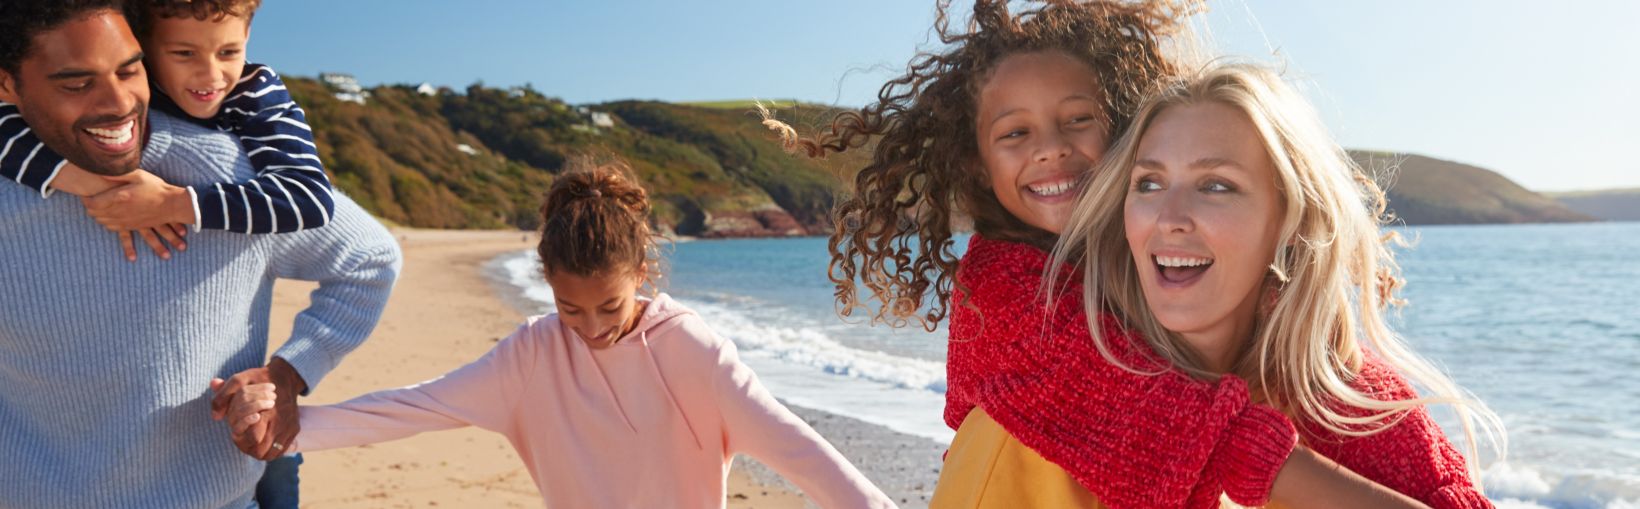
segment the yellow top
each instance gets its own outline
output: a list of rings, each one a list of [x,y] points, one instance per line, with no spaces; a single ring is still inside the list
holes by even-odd
[[[944,466],[930,504],[930,509],[1053,508],[1076,508],[1105,509],[1096,497],[1059,466],[1047,460],[1008,433],[980,408],[976,407],[964,420],[948,450]],[[1221,505],[1225,508],[1241,507],[1223,499]],[[1265,509],[1279,509],[1274,504]]]
[[[1009,434],[982,409],[977,407],[963,420],[947,453],[945,464],[930,504],[930,509],[971,509],[1040,507],[1045,508],[1104,508],[1093,494],[1057,465],[1047,460]]]

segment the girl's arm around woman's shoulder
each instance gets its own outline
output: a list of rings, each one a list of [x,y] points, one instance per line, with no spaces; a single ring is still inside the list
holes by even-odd
[[[1160,374],[1133,373],[1107,361],[1093,344],[1077,281],[1057,290],[1051,311],[1046,308],[1041,283],[1048,254],[1028,245],[974,238],[957,276],[967,299],[960,292],[951,302],[947,421],[955,429],[974,404],[980,406],[1016,439],[1063,468],[1110,507],[1214,507],[1220,490],[1242,505],[1263,505],[1276,475],[1297,440],[1292,423],[1271,407],[1251,404],[1246,384],[1233,376],[1207,383],[1167,369],[1137,338],[1129,337],[1114,317],[1104,317],[1102,323],[1113,355],[1131,367]]]

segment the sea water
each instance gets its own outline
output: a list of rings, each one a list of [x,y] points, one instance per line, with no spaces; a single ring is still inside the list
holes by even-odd
[[[1392,322],[1408,343],[1493,408],[1506,423],[1510,448],[1506,462],[1488,459],[1484,477],[1487,494],[1509,508],[1640,508],[1640,261],[1640,223],[1400,228],[1416,244],[1396,250],[1408,285],[1402,295],[1410,302]],[[838,318],[827,268],[829,257],[823,237],[679,242],[667,247],[669,268],[662,289],[698,312],[719,333],[735,342],[742,356],[774,394],[791,403],[883,425],[902,432],[949,442],[953,433],[942,420],[946,329],[927,332],[914,325],[899,329]],[[505,255],[492,263],[492,271],[542,312],[551,312],[552,298],[532,251]],[[1453,431],[1451,413],[1435,410],[1436,419]],[[956,240],[959,255],[968,240]]]

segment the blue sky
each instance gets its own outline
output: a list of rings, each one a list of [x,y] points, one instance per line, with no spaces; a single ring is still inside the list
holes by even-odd
[[[1322,112],[1334,134],[1348,147],[1409,151],[1491,168],[1536,191],[1640,187],[1640,160],[1629,151],[1640,145],[1640,66],[1633,65],[1640,50],[1640,2],[1597,0],[1572,3],[1480,0],[1349,2],[1236,0],[1213,2],[1203,20],[1220,52],[1282,63]],[[712,1],[609,0],[593,2],[490,0],[482,2],[278,0],[267,3],[257,16],[249,56],[287,74],[312,75],[322,71],[349,72],[366,84],[428,82],[460,88],[479,80],[490,86],[529,85],[575,104],[634,98],[680,101],[750,98],[793,98],[829,104],[862,105],[921,48],[929,48],[932,0]]]

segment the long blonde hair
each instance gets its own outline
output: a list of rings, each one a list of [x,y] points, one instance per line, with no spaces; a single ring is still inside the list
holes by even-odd
[[[1463,425],[1472,475],[1478,462],[1477,424],[1500,455],[1505,447],[1497,415],[1403,343],[1385,322],[1388,308],[1403,304],[1393,294],[1403,283],[1391,247],[1397,236],[1380,228],[1387,221],[1385,193],[1358,169],[1326,130],[1311,106],[1274,72],[1258,65],[1220,62],[1162,85],[1145,101],[1085,190],[1055,249],[1053,269],[1045,276],[1050,283],[1069,276],[1058,268],[1065,263],[1084,269],[1087,315],[1098,351],[1109,361],[1137,373],[1114,357],[1097,322],[1103,313],[1114,313],[1130,329],[1140,333],[1151,349],[1179,369],[1203,379],[1215,378],[1181,337],[1163,327],[1147,305],[1126,238],[1123,214],[1131,171],[1143,133],[1163,109],[1206,101],[1226,104],[1244,113],[1261,137],[1274,164],[1284,212],[1264,291],[1275,291],[1274,303],[1262,306],[1252,341],[1241,350],[1231,373],[1247,380],[1253,391],[1283,413],[1349,437],[1373,434],[1394,424],[1411,409],[1434,403],[1451,404]],[[1364,364],[1362,347],[1371,347],[1384,362],[1426,389],[1426,396],[1384,402],[1349,385]]]

